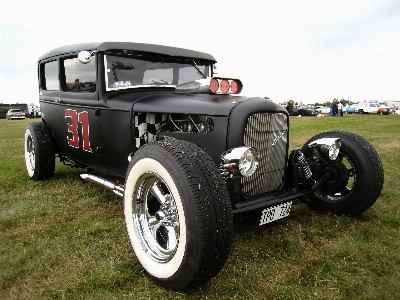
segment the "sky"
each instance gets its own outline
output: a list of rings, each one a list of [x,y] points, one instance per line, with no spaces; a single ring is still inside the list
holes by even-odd
[[[218,75],[241,79],[243,83],[242,95],[268,97],[276,102],[283,103],[289,100],[306,103],[330,102],[335,98],[357,102],[367,100],[400,100],[400,0],[362,1],[164,1],[0,1],[0,103],[38,103],[37,58],[49,50],[63,45],[88,42],[120,41],[167,45],[201,51],[212,54],[218,62]]]

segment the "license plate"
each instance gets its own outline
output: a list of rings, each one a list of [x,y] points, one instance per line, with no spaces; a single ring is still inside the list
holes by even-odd
[[[290,212],[292,204],[291,200],[290,202],[283,203],[279,205],[265,209],[262,212],[262,213],[259,225],[263,225],[280,219],[288,216]]]

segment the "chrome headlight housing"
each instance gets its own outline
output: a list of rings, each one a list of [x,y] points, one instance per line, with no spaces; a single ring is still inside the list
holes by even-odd
[[[319,147],[320,151],[323,153],[328,155],[329,159],[334,160],[338,157],[341,145],[341,140],[338,138],[322,138],[316,140],[312,142],[308,145],[311,149],[317,147]]]
[[[221,155],[221,171],[226,175],[231,174],[238,173],[243,176],[248,177],[254,174],[257,169],[258,165],[258,153],[257,149],[250,147],[236,147],[238,148],[233,148],[226,151]]]

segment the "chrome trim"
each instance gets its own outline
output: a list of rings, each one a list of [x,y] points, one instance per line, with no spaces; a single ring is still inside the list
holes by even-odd
[[[91,60],[91,56],[98,51],[95,50],[93,51],[82,51],[78,53],[78,59],[82,64],[86,64],[90,62]]]
[[[175,200],[172,193],[167,185],[157,174],[151,172],[147,172],[138,178],[132,197],[132,214],[137,236],[144,250],[151,259],[158,263],[166,263],[173,258],[178,248],[180,237],[180,224],[178,210]]]
[[[257,113],[252,115],[248,118],[244,133],[244,146],[253,147],[257,149],[259,153],[259,165],[257,170],[251,177],[241,177],[242,193],[247,196],[254,196],[276,190],[282,186],[285,173],[287,158],[288,128],[287,119],[287,115],[283,113]]]
[[[98,184],[103,187],[112,191],[113,193],[122,198],[124,193],[124,186],[119,184],[97,176],[90,174],[80,174],[79,176],[82,181],[85,182],[90,182]]]
[[[246,177],[251,176],[257,170],[258,166],[258,153],[257,149],[249,147],[236,147],[238,148],[233,148],[226,151],[220,156],[221,163],[220,166],[220,171],[224,178],[230,178],[234,176],[234,174],[239,174]],[[245,161],[246,157],[244,157],[249,150],[252,156],[252,161],[248,161],[250,164],[249,172],[244,174],[241,169],[241,167]]]
[[[339,153],[341,145],[341,141],[340,138],[322,138],[314,141],[309,144],[308,146],[312,149],[316,147],[323,153],[328,155],[331,160],[335,160],[337,157]]]

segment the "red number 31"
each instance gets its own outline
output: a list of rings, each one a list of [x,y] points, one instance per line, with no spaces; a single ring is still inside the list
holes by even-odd
[[[67,126],[68,132],[67,137],[68,145],[75,148],[79,148],[78,122],[81,123],[81,130],[82,130],[81,134],[83,141],[83,150],[88,152],[92,152],[90,145],[89,133],[89,129],[88,112],[84,111],[79,113],[75,110],[67,109],[65,111],[65,119],[70,118],[70,123],[67,119]],[[69,134],[73,137],[71,139]]]

